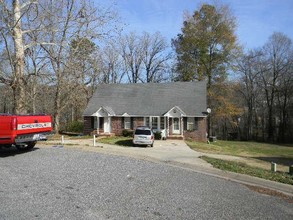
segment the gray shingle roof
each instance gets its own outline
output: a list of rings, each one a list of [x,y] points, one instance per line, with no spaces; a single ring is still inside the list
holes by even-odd
[[[102,107],[110,108],[116,116],[123,115],[125,112],[131,116],[162,116],[176,105],[189,116],[203,116],[203,114],[206,110],[206,81],[201,81],[199,82],[184,82],[162,83],[134,84],[103,84],[99,85],[83,114],[85,116],[90,116],[96,112]]]

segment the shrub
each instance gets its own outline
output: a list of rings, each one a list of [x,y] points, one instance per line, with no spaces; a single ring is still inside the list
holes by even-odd
[[[74,121],[70,123],[69,124],[67,128],[67,131],[72,132],[82,133],[83,131],[84,126],[83,122],[78,121]]]
[[[133,131],[132,130],[128,130],[126,129],[122,131],[122,135],[125,137],[132,137],[133,135]]]
[[[163,137],[162,136],[160,131],[156,131],[154,134],[154,135],[155,140],[159,140]]]

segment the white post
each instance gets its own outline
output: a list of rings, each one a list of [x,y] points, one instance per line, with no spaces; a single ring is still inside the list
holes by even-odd
[[[64,136],[62,134],[61,139],[61,143],[64,144]]]
[[[93,146],[96,147],[96,137],[97,136],[93,135]]]
[[[271,170],[272,172],[276,172],[277,170],[277,164],[273,162],[271,164]]]

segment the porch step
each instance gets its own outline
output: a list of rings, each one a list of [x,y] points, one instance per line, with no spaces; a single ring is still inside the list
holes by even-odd
[[[167,139],[176,140],[184,140],[184,137],[180,135],[171,135],[167,137]]]

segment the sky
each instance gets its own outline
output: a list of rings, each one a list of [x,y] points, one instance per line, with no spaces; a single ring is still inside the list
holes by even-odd
[[[199,8],[200,4],[205,3],[213,3],[217,2],[229,5],[233,15],[235,16],[237,25],[236,34],[238,37],[239,43],[247,49],[251,49],[263,46],[274,32],[281,32],[293,40],[293,0],[221,0],[215,1],[208,0],[204,1],[196,0],[116,0],[116,8],[122,20],[126,25],[124,29],[127,32],[133,31],[137,33],[147,32],[152,33],[159,31],[167,40],[170,44],[172,38],[175,38],[181,31],[183,24],[183,15],[185,11],[192,13]],[[111,4],[114,0],[102,0],[102,2]]]

